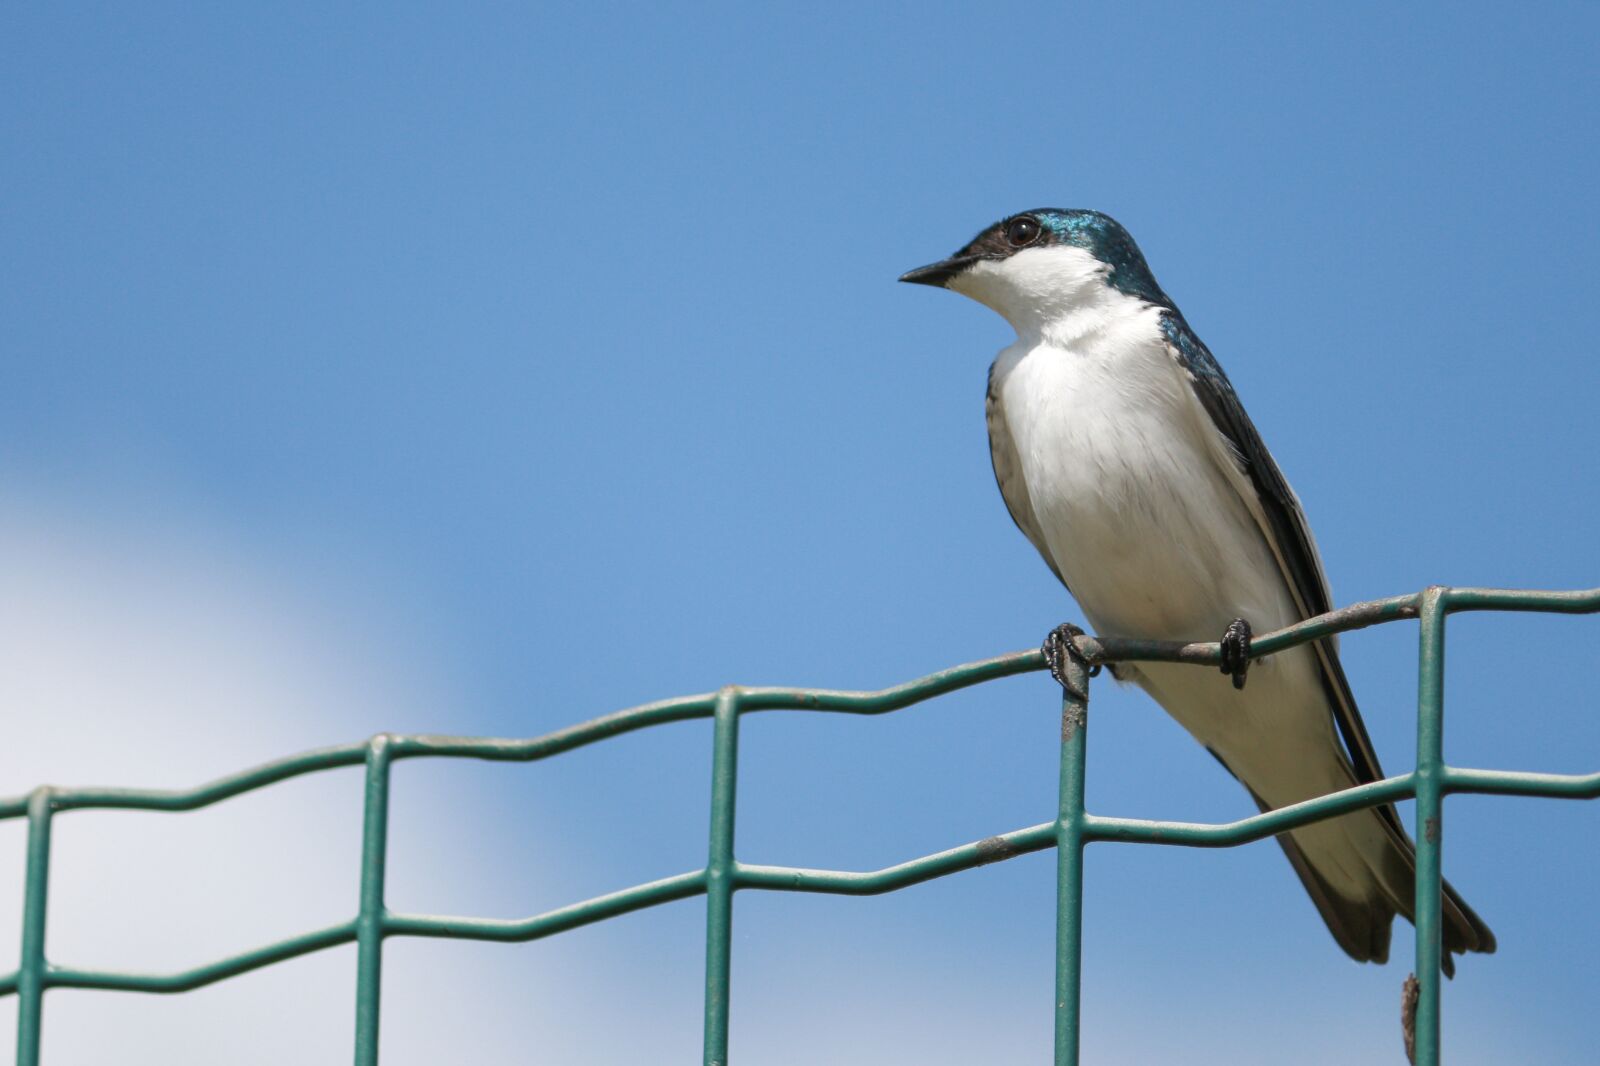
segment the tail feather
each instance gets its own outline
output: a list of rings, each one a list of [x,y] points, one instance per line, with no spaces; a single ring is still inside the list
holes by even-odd
[[[1415,923],[1415,846],[1390,803],[1338,819],[1351,826],[1354,819],[1375,817],[1382,826],[1387,845],[1382,855],[1366,857],[1380,895],[1367,902],[1385,929],[1381,936],[1386,948],[1394,912]],[[1344,743],[1340,754],[1352,786],[1377,780],[1384,776],[1331,638],[1313,644],[1335,724]],[[1468,952],[1493,953],[1497,946],[1494,934],[1448,882],[1442,882],[1441,968],[1447,977],[1454,974],[1453,955]],[[1304,873],[1301,880],[1310,885]]]
[[[1492,931],[1448,881],[1442,881],[1442,968],[1447,976],[1454,976],[1453,955],[1469,952],[1493,953],[1498,945]],[[1385,830],[1390,846],[1387,876],[1378,876],[1378,883],[1385,891],[1389,904],[1409,921],[1415,922],[1415,878],[1416,862],[1414,841],[1402,829],[1392,806],[1374,810]]]
[[[1394,909],[1385,899],[1350,900],[1338,893],[1308,861],[1290,833],[1281,833],[1276,838],[1336,942],[1350,956],[1358,961],[1384,963],[1388,960]],[[1257,805],[1264,812],[1270,809],[1257,798]]]
[[[1334,939],[1345,952],[1357,961],[1383,963],[1388,961],[1393,919],[1397,912],[1409,921],[1415,921],[1415,846],[1400,826],[1392,805],[1342,816],[1334,822],[1375,816],[1384,829],[1388,848],[1380,870],[1373,870],[1373,891],[1364,898],[1352,899],[1338,892],[1308,859],[1290,831],[1276,837]],[[1498,945],[1493,933],[1448,881],[1442,882],[1442,937],[1441,968],[1447,977],[1454,977],[1454,955],[1468,952],[1493,953]],[[1272,809],[1251,790],[1251,797],[1262,812]]]

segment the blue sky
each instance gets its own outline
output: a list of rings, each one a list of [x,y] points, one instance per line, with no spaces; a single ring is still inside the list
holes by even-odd
[[[1599,281],[1594,7],[1457,5],[839,6],[551,5],[14,9],[1,16],[0,543],[7,547],[1,694],[17,730],[0,765],[6,794],[43,781],[183,785],[285,752],[389,729],[527,736],[639,701],[736,682],[874,687],[1029,644],[1077,611],[1006,517],[989,472],[980,405],[985,370],[1009,328],[975,304],[893,282],[1008,212],[1041,205],[1098,207],[1120,218],[1232,379],[1309,510],[1339,603],[1447,583],[1576,588],[1596,584],[1599,382],[1587,309]],[[1084,1041],[1089,1062],[1328,1062],[1392,1060],[1409,926],[1389,967],[1360,967],[1338,952],[1273,844],[1223,853],[1102,846],[1090,852]],[[737,900],[733,1051],[745,1063],[1042,1061],[1050,1030],[1053,889],[1048,856],[1033,856],[871,901],[744,894]],[[876,721],[760,716],[745,728],[738,852],[749,861],[867,869],[1049,818],[1054,801],[1053,691],[1031,676]],[[392,905],[515,917],[703,862],[710,732],[681,725],[531,767],[404,765],[397,776]],[[357,781],[335,776],[184,819],[109,819],[62,831],[51,953],[72,964],[180,966],[345,915],[353,904]],[[475,1061],[696,1061],[702,906],[691,901],[527,947],[397,943],[387,973],[386,1062],[425,1062],[449,1046]],[[1595,809],[1465,797],[1450,802],[1446,871],[1500,935],[1498,956],[1467,959],[1445,993],[1445,1041],[1453,1062],[1590,1061]],[[58,993],[47,1002],[47,1061],[171,1060],[177,1038],[227,1040],[235,1061],[345,1062],[352,956],[340,951],[178,1000]],[[1592,691],[1595,621],[1477,617],[1452,625],[1446,756],[1463,765],[1579,771],[1600,765]],[[1248,797],[1145,697],[1098,685],[1089,800],[1102,813],[1220,821],[1250,812]],[[1346,665],[1387,768],[1413,753],[1414,630],[1398,625],[1346,638]]]

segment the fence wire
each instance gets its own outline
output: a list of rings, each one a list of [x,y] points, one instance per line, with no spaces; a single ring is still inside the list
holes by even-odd
[[[696,894],[707,897],[704,1064],[727,1066],[733,897],[739,889],[872,896],[1053,846],[1058,855],[1055,1064],[1077,1066],[1078,1055],[1084,847],[1094,841],[1229,848],[1367,807],[1415,797],[1417,847],[1415,1061],[1421,1066],[1439,1064],[1442,803],[1449,793],[1473,793],[1575,799],[1600,798],[1600,774],[1569,775],[1458,768],[1445,764],[1442,753],[1443,676],[1446,617],[1465,610],[1583,614],[1600,612],[1600,589],[1559,592],[1432,587],[1422,592],[1354,605],[1260,637],[1252,646],[1253,659],[1341,632],[1404,619],[1420,620],[1416,766],[1414,771],[1222,825],[1103,817],[1084,810],[1089,672],[1081,662],[1070,663],[1068,682],[1082,697],[1063,698],[1058,812],[1052,820],[867,873],[742,864],[733,851],[740,716],[763,710],[880,715],[976,684],[1045,668],[1040,651],[1025,651],[955,667],[878,692],[730,686],[713,693],[649,703],[528,740],[381,734],[368,741],[306,752],[183,791],[41,787],[22,797],[0,801],[0,820],[26,818],[29,824],[21,954],[17,970],[0,978],[0,996],[18,996],[17,1066],[39,1066],[45,990],[78,988],[153,993],[184,992],[305,954],[352,942],[357,944],[354,1060],[357,1066],[377,1066],[383,945],[388,937],[409,936],[508,942],[530,941]],[[714,720],[709,854],[704,868],[634,886],[520,920],[394,913],[383,904],[390,770],[398,759],[433,757],[532,762],[650,726],[705,717]],[[55,815],[76,810],[191,811],[298,776],[354,764],[366,767],[359,907],[352,919],[183,971],[161,975],[84,969],[50,963],[45,950],[51,829]],[[1082,637],[1076,645],[1094,663],[1165,661],[1217,668],[1220,646]]]

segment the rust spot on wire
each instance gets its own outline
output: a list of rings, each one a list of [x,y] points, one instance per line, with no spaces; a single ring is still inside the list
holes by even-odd
[[[999,836],[994,836],[976,842],[975,849],[979,856],[979,864],[987,864],[1007,859],[1012,857],[1019,853],[1012,843]]]
[[[1086,722],[1086,709],[1080,704],[1069,704],[1063,711],[1062,717],[1061,738],[1063,742],[1071,740],[1076,733]]]
[[[1437,843],[1440,835],[1440,825],[1438,817],[1430,817],[1425,820],[1424,827],[1424,834],[1428,843]]]

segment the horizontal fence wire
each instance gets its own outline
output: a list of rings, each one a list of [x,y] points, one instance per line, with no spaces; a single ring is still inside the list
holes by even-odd
[[[18,996],[17,1066],[38,1066],[45,990],[71,988],[154,993],[185,992],[283,961],[351,942],[358,944],[355,1063],[377,1064],[383,941],[393,936],[527,942],[697,894],[707,897],[704,1063],[727,1066],[733,897],[738,889],[873,896],[1031,852],[1058,849],[1055,1060],[1058,1066],[1076,1066],[1078,1051],[1084,847],[1095,841],[1230,848],[1364,808],[1416,798],[1417,876],[1415,1058],[1419,1066],[1437,1066],[1439,1059],[1440,858],[1443,796],[1459,793],[1574,799],[1600,798],[1600,773],[1573,775],[1458,768],[1442,758],[1444,619],[1461,611],[1497,611],[1584,614],[1600,612],[1600,589],[1557,592],[1433,587],[1418,593],[1356,604],[1256,638],[1251,658],[1260,658],[1334,634],[1399,620],[1420,621],[1417,765],[1414,771],[1228,823],[1206,824],[1099,816],[1084,810],[1089,664],[1158,661],[1217,667],[1221,646],[1078,636],[1062,710],[1059,806],[1055,819],[873,871],[859,872],[743,864],[734,857],[738,721],[746,712],[787,711],[877,715],[990,681],[1045,668],[1042,652],[1031,650],[966,664],[877,692],[730,686],[717,692],[649,703],[530,739],[381,734],[368,741],[309,751],[184,790],[43,787],[0,803],[0,820],[28,819],[21,958],[17,970],[0,977],[0,996]],[[510,920],[394,913],[383,905],[390,774],[396,760],[427,757],[532,762],[658,724],[713,718],[713,784],[707,866],[523,918]],[[45,949],[51,830],[55,815],[76,810],[190,811],[309,773],[360,765],[366,770],[359,906],[352,919],[175,973],[157,974],[83,969],[49,963]]]

